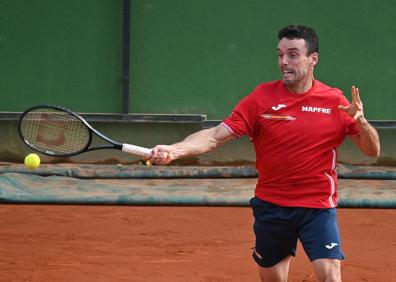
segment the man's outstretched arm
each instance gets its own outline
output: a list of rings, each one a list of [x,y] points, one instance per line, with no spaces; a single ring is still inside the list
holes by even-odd
[[[183,157],[199,155],[213,150],[219,146],[235,138],[236,138],[226,127],[220,124],[215,127],[209,129],[205,129],[197,132],[189,136],[182,141],[171,145],[159,145],[155,146],[152,150],[152,154],[151,159],[154,163],[161,165],[166,164],[172,161]]]

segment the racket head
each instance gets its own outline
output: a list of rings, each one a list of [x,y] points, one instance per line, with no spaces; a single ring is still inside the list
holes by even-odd
[[[73,156],[81,153],[87,151],[92,139],[92,133],[89,124],[81,117],[75,113],[63,107],[52,105],[38,105],[30,108],[23,112],[19,120],[18,128],[19,134],[25,144],[34,150],[46,155],[61,157]]]

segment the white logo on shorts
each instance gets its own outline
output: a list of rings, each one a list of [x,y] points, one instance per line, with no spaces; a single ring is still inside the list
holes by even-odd
[[[331,249],[338,245],[338,243],[332,243],[330,245],[326,245],[324,246],[328,249]]]

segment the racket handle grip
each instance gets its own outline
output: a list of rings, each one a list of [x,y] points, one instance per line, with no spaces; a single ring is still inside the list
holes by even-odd
[[[151,156],[152,152],[152,150],[147,148],[129,144],[123,144],[122,147],[122,151],[125,152],[135,155],[143,157],[148,158]]]

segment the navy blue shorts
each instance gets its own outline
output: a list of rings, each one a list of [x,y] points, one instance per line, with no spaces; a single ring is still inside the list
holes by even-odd
[[[270,267],[275,265],[290,255],[295,256],[298,241],[299,239],[310,261],[323,258],[336,259],[344,259],[344,255],[341,249],[341,246],[335,208],[324,209],[293,207],[282,207],[261,200],[257,198],[252,198],[250,202],[255,220],[254,225],[254,230],[256,237],[256,244],[252,255],[257,264],[263,267]]]

